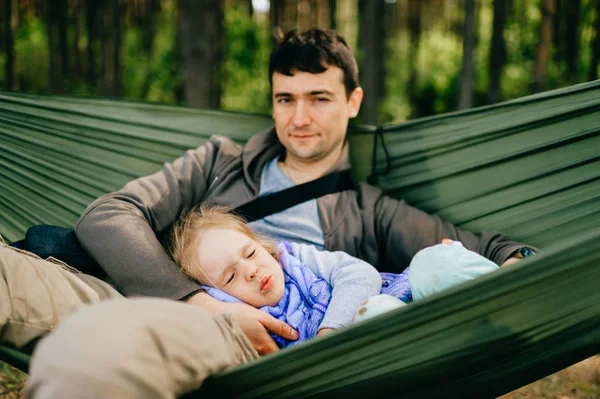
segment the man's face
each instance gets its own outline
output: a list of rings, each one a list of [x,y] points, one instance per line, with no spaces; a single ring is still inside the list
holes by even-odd
[[[338,67],[330,65],[325,72],[317,74],[295,71],[293,76],[288,76],[275,72],[272,77],[273,113],[277,135],[280,141],[287,150],[287,155],[301,161],[317,161],[337,151],[341,151],[346,133],[349,118],[355,117],[358,113],[362,99],[362,88],[356,88],[348,98],[343,81],[343,71]]]

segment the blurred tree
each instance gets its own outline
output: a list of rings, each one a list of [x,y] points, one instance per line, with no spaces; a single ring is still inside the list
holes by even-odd
[[[204,106],[219,107],[221,102],[221,79],[220,72],[223,54],[223,12],[221,0],[182,0],[182,40],[184,60],[185,88],[185,98],[188,105],[200,107]]]
[[[270,3],[269,15],[270,21],[271,31],[274,33],[280,30],[283,30],[281,26],[283,18],[283,13],[285,5],[283,0],[271,0]],[[271,44],[273,48],[276,43],[276,38],[273,34],[271,38]]]
[[[321,8],[317,2],[317,0],[297,0],[297,26],[300,31],[307,30],[314,27],[318,25],[318,18],[319,12]]]
[[[284,4],[283,9],[283,17],[280,22],[280,25],[284,31],[292,29],[298,29],[298,0],[285,0],[283,4]]]
[[[565,61],[565,48],[566,36],[565,32],[566,20],[566,14],[565,10],[569,7],[568,4],[569,0],[555,0],[555,10],[553,24],[553,42],[554,46],[553,57],[553,61],[559,66]]]
[[[337,13],[337,1],[335,0],[328,0],[329,20],[329,24],[330,28],[335,30],[337,25],[336,17]]]
[[[576,68],[579,60],[580,40],[581,1],[582,0],[569,0],[567,7],[566,17],[567,16],[565,36],[565,40],[566,44],[565,49],[565,55],[569,80],[572,82],[576,82]]]
[[[407,26],[409,34],[409,42],[407,58],[409,61],[409,77],[407,83],[407,88],[408,98],[411,104],[414,105],[411,115],[411,117],[417,117],[422,113],[418,106],[417,77],[417,58],[422,28],[421,19],[421,0],[408,0],[407,22]]]
[[[493,0],[493,19],[492,36],[489,57],[489,84],[488,97],[491,104],[500,101],[500,94],[502,73],[506,59],[506,45],[504,37],[504,27],[506,20],[507,13],[506,6],[506,0]]]
[[[7,14],[5,12],[6,4],[7,0],[5,0],[0,2],[0,16],[2,19],[2,23],[0,23],[0,52],[4,52],[5,50],[5,46],[6,42],[5,33],[6,18]]]
[[[60,93],[64,91],[64,82],[67,77],[69,72],[68,63],[69,57],[68,52],[67,29],[67,21],[68,5],[66,0],[48,0],[46,4],[46,11],[48,50],[48,66],[48,82],[50,91]]]
[[[385,71],[384,64],[385,42],[385,25],[383,21],[385,8],[385,4],[384,0],[359,0],[359,38],[362,57],[361,80],[365,93],[361,109],[361,122],[371,124],[379,124],[379,106],[385,95]]]
[[[535,93],[543,91],[545,86],[545,80],[548,67],[550,48],[552,40],[552,34],[553,32],[552,23],[554,19],[555,7],[555,0],[542,0],[541,5],[541,19],[539,27],[539,39],[536,51],[536,55],[534,67],[534,76],[532,90]]]
[[[5,69],[4,73],[5,87],[8,91],[14,89],[14,59],[15,61],[14,52],[14,37],[12,27],[12,0],[4,0],[4,28],[3,32],[4,38],[4,50],[6,55],[5,60]]]
[[[145,1],[137,3],[137,19],[136,24],[142,32],[142,47],[146,58],[150,60],[152,56],[153,46],[156,33],[156,21],[160,11],[160,0],[145,0]],[[141,94],[142,98],[147,98],[152,82],[155,77],[154,73],[146,73],[144,81],[141,90]]]
[[[588,76],[589,81],[598,79],[598,69],[600,62],[600,0],[595,0],[595,38],[591,41],[592,51],[592,58],[589,70],[589,78]]]
[[[106,0],[102,33],[103,65],[103,77],[100,89],[100,94],[105,96],[118,97],[122,95],[122,70],[121,65],[122,59],[121,55],[122,37],[122,30],[123,26],[121,16],[123,9],[123,3],[119,0]]]
[[[86,1],[85,6],[85,19],[87,35],[87,46],[86,50],[87,56],[87,70],[86,77],[87,83],[90,88],[96,88],[98,76],[97,67],[97,53],[99,50],[99,25],[98,20],[100,16],[99,9],[99,2],[93,1]]]
[[[83,14],[83,1],[79,0],[71,0],[71,5],[69,9],[69,24],[73,29],[73,35],[72,46],[70,52],[73,56],[72,74],[78,78],[82,75],[82,57],[79,45],[81,39],[80,22],[79,16]]]
[[[475,85],[475,67],[473,57],[473,52],[475,48],[476,36],[476,21],[475,0],[465,0],[464,15],[463,52],[461,72],[460,73],[460,89],[459,94],[458,109],[464,109],[473,107],[473,93]]]

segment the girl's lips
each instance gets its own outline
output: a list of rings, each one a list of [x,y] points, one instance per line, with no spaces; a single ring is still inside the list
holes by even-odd
[[[261,292],[263,292],[269,290],[273,285],[273,278],[270,276],[265,276],[267,277],[263,277],[261,281]]]

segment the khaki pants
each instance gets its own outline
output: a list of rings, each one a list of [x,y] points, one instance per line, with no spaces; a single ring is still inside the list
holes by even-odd
[[[26,383],[25,396],[29,398],[173,398],[181,394],[198,388],[207,376],[259,357],[250,342],[228,314],[212,316],[202,309],[184,303],[163,299],[126,299],[107,283],[82,273],[55,259],[44,260],[31,253],[4,245],[0,238],[0,342],[8,342],[20,348],[42,337],[33,354],[29,377]]]
[[[108,284],[96,278],[81,273],[62,262],[51,258],[44,260],[29,252],[7,246],[0,237],[0,342],[8,342],[20,348],[52,331],[64,317],[83,305],[96,303],[105,299],[123,297]]]
[[[45,398],[141,398],[174,398],[199,387],[206,377],[230,367],[242,364],[258,357],[250,342],[230,316],[226,314],[214,316],[194,306],[169,300],[144,298],[146,299],[116,299],[81,308],[68,317],[51,333],[39,343],[35,350],[31,367],[31,376],[26,385],[25,397]]]

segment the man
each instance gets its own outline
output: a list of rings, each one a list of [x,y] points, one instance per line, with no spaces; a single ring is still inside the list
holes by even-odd
[[[89,397],[169,397],[196,388],[206,376],[278,349],[266,329],[293,341],[298,336],[289,326],[248,305],[217,302],[199,289],[198,285],[185,277],[166,253],[157,236],[163,236],[182,212],[206,200],[234,207],[260,196],[317,178],[332,171],[350,168],[345,137],[348,121],[358,114],[364,91],[358,86],[356,60],[343,39],[334,32],[315,29],[302,33],[289,32],[272,54],[269,75],[272,87],[274,129],[254,135],[243,148],[227,138],[218,137],[169,164],[155,174],[132,181],[121,190],[99,198],[86,209],[76,227],[77,237],[125,296],[153,296],[172,299],[168,301],[156,299],[103,301],[120,295],[105,283],[77,274],[72,277],[64,264],[56,266],[51,280],[44,259],[27,259],[31,275],[37,276],[36,285],[20,284],[22,253],[0,245],[0,271],[10,296],[0,302],[13,304],[0,308],[0,323],[4,337],[8,330],[15,338],[24,326],[32,327],[28,309],[14,323],[16,304],[40,291],[47,293],[48,314],[43,329],[32,329],[26,340],[38,337],[55,328],[60,318],[85,304],[102,303],[77,311],[37,346],[27,393],[37,397],[75,397],[82,388]],[[514,262],[522,248],[528,248],[499,233],[471,234],[383,194],[378,189],[362,183],[357,191],[345,191],[306,202],[253,223],[255,228],[275,238],[309,243],[323,249],[340,250],[367,261],[381,271],[402,272],[417,251],[447,238],[461,241],[464,246],[501,265]]]
[[[204,201],[213,201],[227,206],[236,207],[259,196],[313,180],[331,171],[349,168],[346,132],[349,119],[358,115],[364,91],[359,87],[357,62],[344,39],[334,32],[315,29],[300,34],[290,31],[271,56],[269,71],[272,90],[274,129],[254,135],[243,148],[227,138],[214,137],[206,144],[169,164],[155,174],[132,181],[119,191],[101,197],[87,208],[76,227],[76,234],[85,249],[93,256],[126,296],[139,295],[156,296],[185,301],[214,313],[229,312],[235,315],[252,315],[254,322],[239,325],[261,355],[278,349],[263,327],[289,338],[294,334],[289,328],[248,306],[219,303],[201,291],[198,285],[182,276],[159,242],[157,236],[165,233],[182,212]],[[275,238],[304,242],[328,250],[340,250],[369,262],[381,271],[401,272],[418,250],[449,238],[460,241],[468,248],[501,265],[524,246],[499,233],[471,234],[382,194],[379,189],[361,183],[359,192],[346,191],[306,202],[253,223],[258,230]]]

